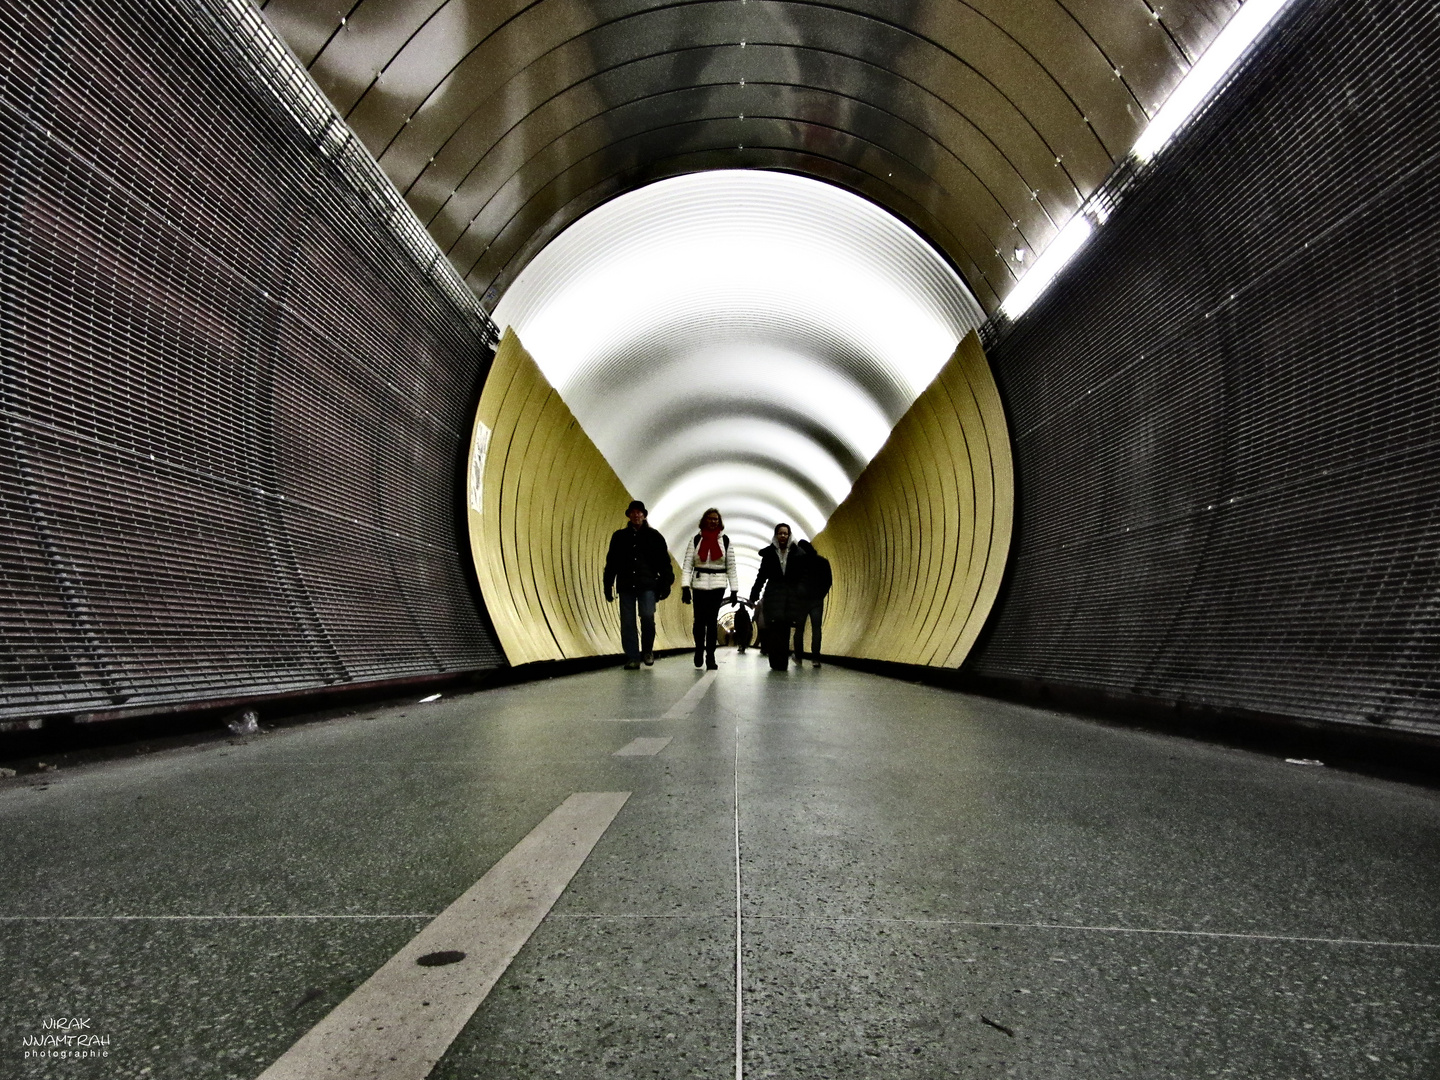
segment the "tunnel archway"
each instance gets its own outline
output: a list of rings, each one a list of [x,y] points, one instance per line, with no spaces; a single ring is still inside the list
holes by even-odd
[[[982,308],[941,254],[897,217],[853,193],[810,178],[766,171],[720,170],[664,180],[615,199],[567,229],[533,259],[495,309],[506,336],[477,415],[469,493],[472,554],[506,650],[534,658],[531,627],[562,623],[553,640],[559,657],[586,640],[599,650],[610,634],[561,597],[595,590],[597,538],[630,497],[644,498],[678,562],[704,508],[721,507],[747,590],[776,521],[793,522],[797,536],[816,537],[843,507],[830,536],[845,556],[837,570],[838,637],[848,648],[921,662],[950,659],[984,619],[1007,547],[1010,511],[1008,450],[999,398],[973,334],[984,319]],[[548,497],[531,478],[546,473],[559,441],[594,442],[580,453],[602,480],[587,490],[582,529],[569,511],[551,514],[534,502]],[[569,577],[555,587],[517,581],[501,555],[507,548],[560,551],[539,575]],[[868,632],[891,608],[920,623],[867,645]],[[940,634],[945,644],[930,647],[936,623],[973,628]],[[924,469],[910,469],[912,450],[922,441]],[[909,415],[926,395],[923,424]],[[542,535],[544,529],[572,529],[574,537]],[[886,558],[869,557],[874,546],[889,546]]]
[[[722,170],[669,179],[614,199],[557,236],[522,272],[494,310],[497,324],[514,330],[627,487],[652,506],[652,523],[677,545],[707,506],[728,503],[727,528],[740,546],[742,564],[751,572],[776,520],[791,520],[809,538],[818,533],[905,411],[984,314],[961,280],[933,248],[892,214],[845,190],[806,177],[762,171]]]

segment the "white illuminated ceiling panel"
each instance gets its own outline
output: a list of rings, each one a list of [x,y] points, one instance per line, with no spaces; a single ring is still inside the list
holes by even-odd
[[[948,264],[907,226],[874,204],[823,182],[778,172],[729,170],[693,174],[652,184],[604,204],[559,235],[522,272],[494,310],[497,323],[511,326],[630,490],[652,507],[651,521],[677,549],[690,537],[704,508],[718,506],[747,569],[777,520],[789,521],[803,537],[818,531],[915,397],[928,385],[965,333],[984,320],[979,306]]]

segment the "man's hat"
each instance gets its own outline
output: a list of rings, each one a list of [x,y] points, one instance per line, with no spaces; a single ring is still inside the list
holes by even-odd
[[[632,500],[629,505],[626,512],[627,514],[632,511],[638,510],[648,515],[645,505],[641,500]]]

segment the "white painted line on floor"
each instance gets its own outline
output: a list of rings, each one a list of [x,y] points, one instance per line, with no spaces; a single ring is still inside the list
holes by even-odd
[[[662,718],[594,718],[596,722],[631,723],[657,723],[662,722]]]
[[[573,793],[457,900],[264,1072],[259,1080],[424,1080],[551,908],[630,796],[628,792]],[[453,950],[465,953],[464,960],[440,966],[419,966],[420,956]]]
[[[755,915],[748,918],[783,921],[931,926],[952,926],[1084,932],[1119,934],[1144,934],[1202,938],[1341,945],[1440,950],[1440,943],[1379,940],[1274,934],[1132,927],[1010,922],[987,920],[927,919],[840,916]]]
[[[709,690],[717,675],[718,671],[707,671],[673,707],[665,713],[662,719],[671,720],[686,719]]]
[[[613,756],[654,756],[661,752],[672,741],[672,737],[637,737],[620,749],[614,752]]]

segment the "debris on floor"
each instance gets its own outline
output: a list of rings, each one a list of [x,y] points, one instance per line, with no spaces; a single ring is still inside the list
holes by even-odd
[[[303,996],[291,1006],[291,1011],[293,1012],[298,1010],[307,1004],[317,999],[322,996],[322,991],[318,988],[312,987],[307,989]]]
[[[235,735],[243,735],[258,734],[260,730],[258,720],[258,713],[253,710],[245,710],[227,721],[226,726],[227,730]]]
[[[457,963],[465,958],[466,953],[458,950],[445,950],[425,954],[417,958],[417,964],[424,966],[439,966]]]
[[[986,1017],[982,1015],[980,1017],[981,1022],[1003,1033],[1009,1037],[1014,1038],[1016,1033],[1010,1028]]]

